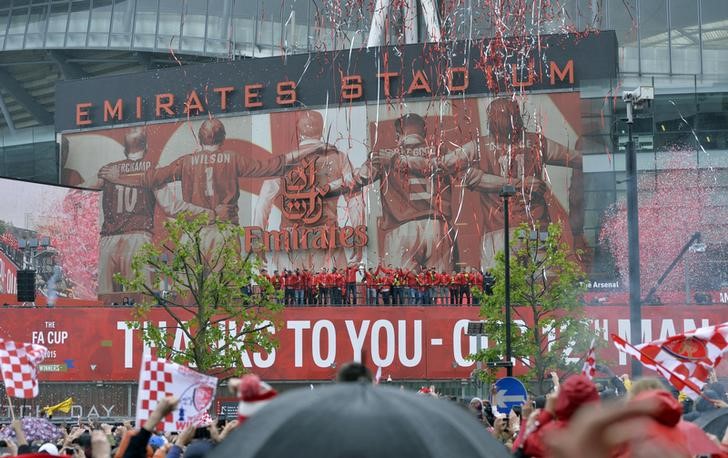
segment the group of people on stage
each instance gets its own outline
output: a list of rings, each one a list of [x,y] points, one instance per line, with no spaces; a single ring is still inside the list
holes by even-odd
[[[435,268],[423,266],[418,270],[411,270],[406,268],[380,265],[376,268],[365,268],[364,264],[343,269],[323,268],[316,272],[305,269],[274,271],[270,274],[264,268],[260,273],[269,280],[276,290],[284,291],[282,301],[289,306],[314,305],[469,305],[479,303],[476,291],[492,294],[495,283],[495,278],[490,271],[483,272],[468,267],[459,271],[445,272],[437,272]]]

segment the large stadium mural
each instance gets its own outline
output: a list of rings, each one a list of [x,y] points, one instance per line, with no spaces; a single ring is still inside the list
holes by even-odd
[[[365,105],[335,109],[305,110],[184,121],[66,134],[61,142],[68,152],[63,175],[79,181],[74,184],[102,191],[100,294],[120,291],[112,277],[115,272],[128,273],[133,252],[144,243],[160,236],[164,219],[183,211],[205,213],[234,222],[246,228],[244,249],[258,252],[270,269],[340,267],[362,263],[371,266],[395,264],[410,268],[425,266],[448,272],[459,267],[488,268],[503,244],[503,212],[498,192],[507,181],[517,185],[511,224],[526,222],[534,226],[560,221],[570,245],[583,244],[580,219],[581,179],[579,92],[510,97],[488,97],[392,105]],[[206,246],[215,247],[215,231],[208,231]]]

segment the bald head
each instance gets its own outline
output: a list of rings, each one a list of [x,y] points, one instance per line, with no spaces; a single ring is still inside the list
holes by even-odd
[[[316,111],[307,111],[302,113],[297,122],[297,130],[301,139],[320,139],[323,135],[324,124],[322,115]]]
[[[225,127],[219,119],[214,118],[212,119],[208,119],[203,122],[199,129],[198,135],[198,139],[201,145],[206,146],[218,146],[222,144],[226,137]]]
[[[124,150],[126,155],[133,154],[131,153],[145,152],[147,147],[147,135],[145,127],[136,127],[131,129],[124,135]]]

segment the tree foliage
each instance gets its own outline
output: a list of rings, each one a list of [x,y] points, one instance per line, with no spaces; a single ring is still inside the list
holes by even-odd
[[[512,316],[512,354],[515,359],[523,361],[529,369],[524,379],[536,382],[537,390],[546,392],[546,382],[549,372],[557,370],[569,372],[577,370],[579,362],[594,335],[583,316],[583,305],[581,296],[584,291],[585,276],[578,263],[570,258],[573,254],[561,238],[561,225],[551,223],[545,233],[534,232],[527,224],[522,224],[514,231],[516,235],[511,242],[510,273]],[[473,357],[483,362],[505,360],[505,310],[504,306],[505,288],[505,257],[503,251],[496,254],[496,265],[492,272],[496,279],[493,295],[481,297],[481,315],[485,321],[485,332],[489,340],[489,347]],[[480,375],[491,382],[496,376],[496,369],[489,369]],[[534,324],[528,328],[517,321]]]
[[[277,299],[280,295],[266,278],[258,273],[260,263],[254,256],[241,254],[242,227],[223,221],[210,222],[205,214],[194,216],[188,213],[182,213],[165,223],[167,236],[159,242],[145,244],[132,259],[132,278],[115,277],[129,291],[140,291],[145,299],[134,306],[137,321],[131,324],[139,329],[153,307],[162,307],[170,317],[172,324],[165,327],[149,321],[141,331],[145,344],[155,347],[158,354],[178,363],[195,366],[201,372],[224,377],[238,375],[245,370],[242,361],[247,358],[247,351],[270,352],[277,344],[270,327],[282,306]],[[208,247],[210,236],[217,241],[211,251]],[[255,294],[251,294],[250,284],[258,285]]]

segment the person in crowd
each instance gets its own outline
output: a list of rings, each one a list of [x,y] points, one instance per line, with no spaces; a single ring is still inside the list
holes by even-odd
[[[365,281],[367,293],[367,304],[372,305],[378,305],[379,303],[378,276],[374,269],[374,268],[369,267],[366,273]]]
[[[459,280],[457,271],[453,270],[449,278],[449,283],[450,303],[453,305],[461,305],[462,296],[460,294]]]
[[[537,427],[522,441],[523,456],[536,457],[548,456],[548,451],[545,439],[550,435],[567,428],[570,420],[576,411],[586,404],[595,404],[600,400],[595,386],[590,379],[581,375],[574,375],[561,384],[557,395],[552,394],[547,399],[545,407],[540,412],[536,420]]]
[[[477,292],[477,294],[472,294],[472,302],[474,305],[478,305],[480,301],[479,300],[480,294],[482,294],[483,289],[484,277],[483,273],[477,269],[473,269],[471,273],[470,280],[470,287],[471,291]]]
[[[335,305],[344,305],[343,296],[345,289],[345,278],[341,271],[338,270],[334,267],[331,272],[332,286],[332,303]]]
[[[359,265],[349,265],[344,269],[345,287],[344,302],[348,305],[357,305],[357,274],[359,270]],[[361,265],[362,270],[364,265]]]
[[[379,290],[382,297],[382,305],[391,305],[391,290],[393,282],[393,274],[389,269],[385,269],[380,266],[378,270]]]
[[[493,289],[495,285],[495,278],[490,270],[486,270],[485,274],[483,276],[483,290],[485,294],[489,296],[493,294]]]

